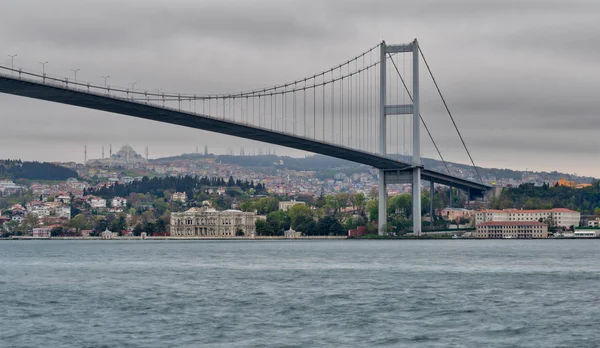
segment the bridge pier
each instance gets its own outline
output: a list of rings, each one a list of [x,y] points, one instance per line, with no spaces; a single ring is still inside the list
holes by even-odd
[[[412,132],[413,148],[411,173],[412,191],[412,205],[413,233],[419,237],[421,234],[422,223],[421,212],[421,175],[422,167],[420,153],[420,124],[419,61],[419,47],[416,38],[412,43],[405,45],[386,45],[384,40],[380,46],[380,92],[379,108],[380,112],[379,119],[379,150],[381,156],[387,156],[386,145],[387,130],[386,125],[387,121],[386,116],[412,114]],[[412,90],[412,104],[408,105],[387,105],[386,75],[387,63],[387,55],[393,53],[411,53],[413,59]],[[379,205],[378,228],[379,235],[385,234],[385,226],[387,223],[387,208],[386,175],[385,170],[380,170],[379,187]]]
[[[379,172],[379,194],[378,205],[379,203],[378,210],[378,235],[384,235],[385,229],[387,222],[387,197],[386,176],[384,170],[380,169]]]
[[[430,208],[429,206],[430,214],[430,227],[433,227],[434,213],[434,199],[435,195],[434,186],[434,182],[432,181],[430,181]]]

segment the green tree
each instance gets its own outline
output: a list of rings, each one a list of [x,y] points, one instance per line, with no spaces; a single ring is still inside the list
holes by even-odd
[[[370,221],[378,221],[378,212],[379,214],[378,207],[378,200],[376,199],[370,199],[366,204],[366,208],[368,215]]]
[[[270,225],[273,230],[274,235],[282,235],[285,230],[289,229],[290,225],[290,221],[289,217],[286,212],[282,211],[275,211],[267,214],[266,222]]]
[[[272,236],[275,232],[271,225],[265,220],[261,219],[257,219],[255,223],[256,230],[256,234],[260,236]]]
[[[345,235],[347,234],[344,228],[341,224],[338,219],[333,216],[326,216],[317,223],[316,230],[317,235]]]
[[[303,204],[296,204],[290,208],[287,214],[290,218],[291,226],[294,230],[298,230],[299,224],[306,225],[308,221],[312,221],[313,217],[313,214],[309,207]]]
[[[87,218],[82,214],[78,214],[69,221],[69,226],[76,229],[76,234],[78,234],[79,235],[81,231],[89,227]]]

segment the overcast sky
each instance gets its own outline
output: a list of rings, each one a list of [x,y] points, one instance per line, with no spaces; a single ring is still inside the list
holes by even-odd
[[[0,0],[0,64],[10,65],[9,54],[17,54],[14,66],[41,72],[40,61],[48,61],[46,71],[54,75],[72,76],[71,69],[79,68],[78,79],[103,83],[100,76],[110,75],[110,84],[125,86],[139,80],[136,88],[195,93],[218,93],[267,86],[310,75],[353,57],[384,39],[389,43],[403,43],[418,38],[477,164],[486,167],[560,171],[600,177],[600,164],[596,155],[600,145],[600,119],[598,111],[598,95],[600,87],[600,1],[594,0],[463,0],[459,1],[341,0],[300,1],[286,0],[100,0]],[[16,158],[54,161],[83,160],[83,146],[88,144],[88,158],[100,158],[101,146],[130,144],[142,154],[147,143],[151,157],[191,152],[207,143],[211,151],[222,152],[231,147],[265,148],[273,146],[207,132],[101,112],[0,94],[0,158]],[[439,101],[435,102],[432,85],[422,70],[424,100],[421,110],[447,160],[467,163],[468,159]],[[424,137],[424,156],[435,156]],[[279,154],[304,155],[297,151],[278,148]]]

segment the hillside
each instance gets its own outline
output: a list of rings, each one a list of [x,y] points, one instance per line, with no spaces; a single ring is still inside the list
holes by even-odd
[[[47,162],[30,162],[18,160],[0,160],[0,178],[4,179],[15,180],[23,179],[30,180],[65,180],[71,177],[77,178],[78,174],[73,170]]]
[[[322,155],[316,155],[299,158],[285,156],[269,155],[247,156],[183,154],[183,155],[152,160],[157,162],[179,160],[195,160],[208,157],[215,158],[217,162],[255,168],[262,167],[274,168],[276,167],[294,170],[323,171],[329,171],[333,169],[343,172],[354,172],[362,166],[355,163]],[[543,172],[523,171],[501,168],[487,168],[477,167],[485,183],[516,181],[524,180],[528,182],[551,183],[564,179],[580,183],[590,183],[596,178],[577,176],[572,174],[556,172]],[[452,174],[475,181],[479,181],[472,166],[453,162],[447,162]],[[427,168],[446,173],[446,168],[441,161],[429,158],[423,158],[423,164]],[[399,160],[410,162],[410,158],[406,156],[398,156]]]

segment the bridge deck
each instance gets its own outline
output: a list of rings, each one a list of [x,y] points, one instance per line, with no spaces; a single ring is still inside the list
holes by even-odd
[[[406,170],[412,168],[410,164],[370,153],[298,136],[278,132],[245,124],[215,118],[210,116],[187,112],[112,96],[67,87],[56,84],[44,83],[33,80],[17,78],[5,75],[0,75],[0,92],[20,96],[115,113],[161,122],[210,131],[287,147],[329,156],[371,166],[380,169],[396,171]],[[422,173],[423,180],[449,185],[465,190],[471,190],[471,195],[482,195],[490,186],[430,170],[424,169]]]

